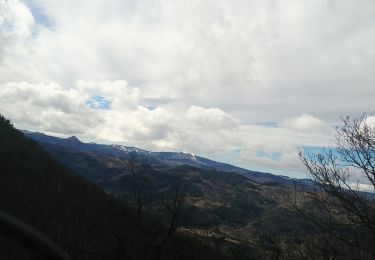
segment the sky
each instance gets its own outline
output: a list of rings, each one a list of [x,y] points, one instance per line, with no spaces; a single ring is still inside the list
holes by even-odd
[[[109,0],[56,1],[52,0],[0,0],[0,113],[12,120],[17,128],[37,131],[59,136],[74,135],[85,141],[122,144],[155,151],[186,151],[251,169],[303,178],[306,172],[297,155],[301,149],[313,149],[333,144],[335,127],[340,125],[340,116],[373,113],[375,93],[375,0],[231,0]]]

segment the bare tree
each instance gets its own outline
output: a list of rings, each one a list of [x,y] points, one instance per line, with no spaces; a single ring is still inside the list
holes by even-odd
[[[172,198],[170,198],[162,199],[162,204],[163,206],[167,211],[170,216],[168,226],[168,228],[166,233],[160,244],[160,247],[163,247],[171,236],[177,229],[178,225],[178,218],[181,212],[181,209],[185,198],[185,194],[181,191],[181,187],[178,183],[174,186],[174,190]]]
[[[136,155],[132,153],[129,159],[126,161],[128,170],[132,175],[134,179],[135,183],[135,198],[137,210],[137,214],[140,216],[144,207],[144,188],[146,180],[145,176],[145,167],[141,165],[139,165],[137,156]]]
[[[174,256],[182,252],[185,248],[172,248],[168,245],[171,240],[171,236],[175,233],[178,227],[178,221],[182,208],[185,197],[185,193],[184,190],[179,182],[168,185],[168,189],[164,190],[163,194],[159,193],[152,194],[150,190],[146,190],[146,183],[148,188],[153,184],[147,181],[148,173],[149,174],[147,165],[141,163],[142,158],[133,152],[126,162],[128,172],[133,176],[135,193],[135,205],[138,218],[137,225],[143,232],[144,236],[155,238],[157,238],[152,240],[148,247],[152,248],[153,256],[150,258],[163,255],[163,258],[170,259],[165,254]]]
[[[307,205],[309,218],[325,232],[330,234],[333,238],[343,243],[347,247],[347,252],[358,259],[375,259],[375,248],[373,247],[375,239],[375,128],[368,125],[368,116],[366,114],[353,119],[348,116],[342,119],[343,125],[336,130],[336,146],[324,149],[321,153],[316,154],[300,153],[300,157],[317,186],[305,193],[308,194]],[[368,190],[363,190],[364,185]]]

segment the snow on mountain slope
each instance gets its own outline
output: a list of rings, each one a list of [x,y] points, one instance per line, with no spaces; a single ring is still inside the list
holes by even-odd
[[[74,136],[67,138],[63,138],[45,135],[41,133],[26,131],[22,131],[24,135],[35,140],[43,145],[44,144],[71,148],[83,152],[95,153],[126,159],[134,155],[141,159],[146,163],[151,164],[181,165],[186,164],[202,169],[236,173],[260,182],[275,182],[290,186],[296,180],[287,177],[275,175],[269,173],[257,172],[248,170],[228,164],[215,161],[187,152],[153,152],[134,147],[114,144],[115,145],[110,145],[91,143],[87,143],[81,142],[78,138]]]

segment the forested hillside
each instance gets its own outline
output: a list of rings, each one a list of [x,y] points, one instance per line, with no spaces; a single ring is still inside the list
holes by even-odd
[[[0,116],[0,210],[27,223],[42,232],[54,241],[69,255],[76,259],[151,259],[155,258],[172,259],[176,258],[183,259],[215,257],[220,259],[221,255],[193,240],[177,234],[165,243],[161,244],[167,230],[162,224],[153,222],[153,230],[158,232],[147,232],[148,223],[132,209],[119,202],[92,183],[81,178],[49,156],[36,142],[26,138],[19,131],[15,130],[11,123],[4,118]],[[1,235],[4,233],[0,229],[0,259],[42,259],[43,252],[33,252],[24,250],[25,245]]]
[[[317,184],[297,182],[292,186],[276,182],[257,182],[239,174],[199,168],[189,165],[147,164],[148,161],[131,154],[127,159],[93,152],[85,152],[62,146],[47,144],[40,145],[16,130],[8,120],[0,116],[0,210],[40,231],[55,242],[65,255],[78,259],[270,259],[373,259],[374,254],[371,245],[373,238],[373,194],[354,190],[349,186],[344,188],[328,178],[324,180],[317,178],[331,168],[321,168],[321,162],[304,157],[304,161],[314,175]],[[18,234],[9,235],[9,229],[0,224],[0,259],[49,259],[43,250],[28,245],[26,239]],[[345,172],[336,171],[337,176]]]

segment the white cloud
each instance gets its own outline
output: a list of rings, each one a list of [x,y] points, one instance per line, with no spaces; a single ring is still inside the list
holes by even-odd
[[[152,150],[165,150],[180,151],[185,150],[214,157],[223,154],[229,154],[234,151],[240,151],[234,161],[242,165],[261,165],[270,169],[274,168],[292,170],[302,170],[302,166],[297,157],[299,146],[324,146],[328,140],[328,135],[322,135],[320,127],[321,120],[305,115],[300,118],[284,120],[290,124],[281,124],[281,127],[269,127],[257,125],[246,125],[238,119],[218,108],[208,108],[193,106],[186,109],[177,109],[172,106],[167,106],[150,109],[141,105],[138,97],[142,95],[139,89],[131,86],[126,81],[106,81],[102,82],[86,81],[80,81],[70,89],[66,89],[55,83],[30,84],[25,82],[0,84],[0,106],[5,115],[15,122],[17,126],[57,134],[76,135],[87,140],[106,141],[133,145]],[[110,109],[102,109],[88,105],[87,100],[94,95],[101,96],[111,104]],[[278,155],[276,160],[271,156],[259,157],[258,152]]]
[[[234,127],[238,126],[239,122],[237,119],[218,108],[212,108],[206,109],[202,107],[193,106],[188,109],[187,114],[187,119],[192,122],[198,127],[209,130],[222,129],[230,129]]]
[[[121,80],[115,81],[103,81],[99,82],[91,81],[78,81],[76,85],[76,89],[84,96],[86,100],[91,96],[95,95],[104,97],[111,103],[111,107],[117,111],[133,109],[137,107],[139,103],[139,99],[140,91],[137,87],[133,87],[129,86],[128,82]]]
[[[45,131],[68,134],[73,133],[81,133],[85,132],[87,128],[94,127],[96,116],[94,112],[85,107],[85,100],[84,95],[80,95],[80,92],[75,89],[68,90],[64,89],[59,85],[54,83],[49,84],[45,83],[35,84],[31,84],[26,82],[10,83],[0,84],[0,102],[1,112],[13,120],[14,122],[35,127]]]
[[[366,118],[366,122],[365,122],[367,126],[371,128],[375,131],[375,116],[369,116]]]
[[[32,33],[32,28],[34,24],[33,16],[30,10],[23,4],[19,1],[11,1],[1,0],[0,5],[0,37],[3,39],[9,39],[24,38],[29,37]]]
[[[173,1],[111,1],[110,5],[97,0],[77,2],[36,0],[24,3],[13,0],[4,2],[13,9],[19,5],[25,10],[34,12],[37,24],[24,26],[29,31],[33,28],[32,38],[19,37],[17,44],[9,44],[5,61],[0,69],[0,82],[25,80],[30,82],[51,81],[70,88],[78,80],[99,81],[123,79],[143,90],[143,98],[177,99],[186,107],[193,105],[205,107],[218,107],[234,114],[241,119],[254,122],[276,120],[292,116],[302,109],[308,113],[334,122],[340,114],[355,113],[372,110],[372,98],[375,94],[372,84],[374,77],[370,68],[374,65],[375,50],[371,44],[375,35],[372,19],[375,7],[372,1],[362,1],[359,5],[346,1],[339,2],[323,1],[289,1],[285,2],[263,1],[182,1],[178,4]],[[29,24],[22,21],[21,16],[7,11],[11,24]],[[50,21],[43,25],[43,19]]]
[[[101,1],[0,0],[0,112],[11,117],[17,125],[26,124],[40,130],[66,134],[75,133],[87,138],[143,145],[151,149],[172,149],[217,154],[241,149],[243,160],[281,167],[296,167],[293,157],[297,147],[316,144],[325,145],[331,133],[331,125],[337,124],[339,116],[373,111],[375,50],[373,44],[375,37],[375,1],[311,1],[305,0],[277,1],[269,0],[199,1],[114,0],[109,3]],[[110,109],[91,109],[86,102],[96,96],[103,97],[110,105]],[[282,153],[278,161],[255,155],[260,150],[270,153]],[[280,123],[278,128],[262,127],[260,123]]]
[[[180,149],[183,142],[192,142],[191,147],[198,150],[193,144],[201,146],[204,142],[194,143],[195,135],[200,135],[204,139],[209,132],[213,130],[212,136],[216,135],[216,131],[224,131],[233,129],[238,126],[238,120],[218,108],[207,108],[192,106],[187,109],[176,109],[172,107],[160,107],[152,110],[139,104],[140,89],[129,86],[126,81],[106,81],[102,82],[86,81],[79,81],[72,89],[66,89],[55,83],[48,83],[32,84],[25,82],[16,82],[0,84],[0,106],[4,114],[15,122],[43,131],[53,132],[59,134],[77,134],[87,138],[111,141],[137,143],[156,149],[166,148],[171,149]],[[92,96],[99,96],[110,103],[110,109],[100,109],[90,106],[87,102]],[[170,145],[161,147],[163,140]],[[215,145],[211,144],[213,150]]]
[[[283,120],[282,119],[281,125],[282,127],[290,129],[295,131],[310,132],[325,132],[330,131],[333,129],[322,120],[312,116],[308,114],[303,114],[299,117],[287,118]]]

